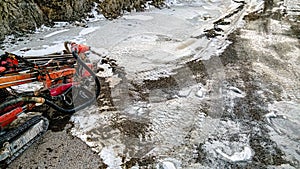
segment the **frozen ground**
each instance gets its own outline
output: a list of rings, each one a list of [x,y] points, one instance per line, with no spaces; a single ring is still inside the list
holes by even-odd
[[[4,44],[6,50],[25,55],[33,55],[62,50],[65,39],[89,44],[94,52],[90,54],[94,61],[105,58],[115,59],[118,66],[113,68],[108,64],[98,65],[106,71],[99,73],[103,86],[101,95],[96,105],[76,113],[71,117],[72,127],[69,126],[67,134],[80,138],[85,143],[100,156],[91,158],[102,162],[89,167],[78,162],[71,165],[80,168],[162,168],[166,169],[181,168],[299,168],[299,147],[300,75],[299,16],[295,15],[295,11],[290,12],[289,4],[295,1],[269,1],[251,0],[239,1],[223,0],[205,1],[198,0],[194,1],[169,1],[171,8],[159,10],[151,8],[142,13],[131,13],[113,21],[107,21],[100,17],[97,21],[88,23],[88,28],[70,26],[49,29],[29,36],[11,47],[8,42]],[[37,160],[46,161],[51,156],[51,152],[46,153],[45,158],[32,156],[37,150],[44,151],[46,145],[53,148],[54,141],[48,141],[49,137],[61,138],[61,134],[54,134],[50,130],[45,137],[27,151],[9,167],[14,168],[21,166],[25,168],[32,168],[39,165],[26,161]],[[64,153],[72,159],[80,158],[70,151],[75,148],[65,144],[64,150],[71,150]],[[48,168],[60,168],[61,163],[53,161],[51,166],[45,163]],[[79,146],[84,150],[83,154],[92,152],[84,146]],[[66,163],[63,168],[71,167]],[[66,141],[70,139],[69,135],[65,137]]]

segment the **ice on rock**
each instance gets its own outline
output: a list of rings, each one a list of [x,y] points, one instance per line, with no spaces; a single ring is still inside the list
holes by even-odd
[[[178,93],[178,96],[181,97],[185,97],[189,96],[192,91],[192,89],[191,88],[187,88],[187,89],[180,90]]]
[[[181,168],[180,166],[180,162],[178,160],[171,158],[167,158],[163,160],[157,164],[156,169],[177,169]]]
[[[121,168],[122,160],[119,156],[118,158],[115,153],[113,148],[111,147],[104,147],[100,153],[100,155],[106,165],[108,165],[109,169],[123,169]]]
[[[254,154],[250,147],[246,146],[245,146],[243,151],[239,152],[236,152],[231,155],[228,155],[222,151],[222,150],[218,148],[217,150],[216,148],[216,152],[223,156],[226,159],[232,162],[246,161],[251,160],[251,159]]]
[[[69,25],[69,23],[67,22],[54,22],[54,26],[52,27],[57,28],[64,27]]]
[[[200,98],[204,97],[203,96],[203,91],[202,90],[198,90],[196,93],[196,96]]]
[[[160,166],[156,168],[160,169],[176,169],[175,165],[171,162],[167,161],[164,161],[166,162],[162,162],[162,163],[158,165]]]
[[[113,76],[112,67],[108,64],[98,64],[97,67],[98,69],[102,69],[103,71],[100,70],[96,75],[100,77],[109,77]]]

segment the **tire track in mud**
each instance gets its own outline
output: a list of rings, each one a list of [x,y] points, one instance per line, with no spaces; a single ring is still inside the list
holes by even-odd
[[[243,40],[239,38],[238,32],[231,35],[230,39],[233,43],[228,47],[220,57],[225,68],[226,73],[226,78],[224,82],[225,86],[234,86],[235,88],[232,92],[239,95],[244,93],[242,97],[231,97],[230,91],[224,91],[224,108],[225,110],[218,128],[222,131],[218,131],[206,139],[205,144],[201,143],[197,149],[199,151],[197,161],[201,163],[212,167],[231,168],[248,167],[253,168],[271,165],[280,165],[290,163],[283,158],[284,153],[276,146],[276,143],[269,138],[267,130],[265,126],[264,115],[268,113],[267,107],[269,102],[276,99],[277,92],[273,96],[268,94],[268,101],[258,95],[256,92],[262,90],[273,90],[272,86],[262,86],[264,77],[255,73],[252,67],[251,60],[253,59],[250,50],[245,48]],[[247,162],[233,162],[219,155],[222,155],[211,150],[213,149],[222,148],[222,151],[232,154],[234,151],[241,152],[243,146],[250,146],[254,153],[251,163]]]
[[[241,38],[240,33],[242,32],[237,31],[231,40],[233,42],[220,57],[225,67],[226,67],[227,83],[237,87],[246,93],[246,97],[239,99],[234,99],[234,107],[231,107],[230,104],[225,104],[228,110],[233,108],[233,111],[228,111],[224,115],[224,120],[232,120],[246,127],[245,131],[250,130],[248,132],[248,143],[255,153],[251,163],[237,163],[229,162],[215,158],[208,158],[214,156],[213,152],[209,151],[209,146],[213,146],[214,141],[207,144],[200,144],[198,148],[199,153],[198,161],[211,166],[213,160],[215,164],[214,167],[236,168],[239,167],[253,168],[271,166],[282,166],[299,167],[299,161],[287,158],[288,153],[284,152],[270,136],[270,130],[267,125],[265,115],[269,112],[268,108],[268,104],[276,101],[280,101],[285,91],[281,89],[277,82],[272,80],[264,74],[259,74],[253,66],[253,62],[257,61],[257,57],[266,54],[262,51],[255,51],[261,49],[252,49],[247,38]],[[263,14],[262,15],[262,23],[269,22],[263,19],[270,19]],[[268,25],[265,30],[266,33],[270,32],[270,25]],[[274,67],[283,63],[276,63],[271,65]],[[272,60],[270,59],[262,61],[270,62]],[[223,139],[228,137],[228,135],[221,137]],[[228,151],[224,147],[222,151]],[[260,92],[265,93],[263,97]],[[242,130],[237,133],[242,133]],[[269,12],[271,10],[264,10]],[[292,37],[295,35],[288,35]]]
[[[135,162],[142,166],[141,162],[145,159],[161,158],[168,155],[162,155],[167,153],[176,152],[173,147],[181,147],[186,144],[185,142],[189,132],[198,127],[205,115],[201,108],[195,107],[193,101],[201,99],[199,97],[193,96],[199,88],[195,85],[193,89],[189,89],[180,94],[180,90],[185,87],[189,87],[197,84],[194,79],[189,78],[186,74],[188,67],[192,67],[195,70],[205,68],[199,65],[199,62],[190,62],[184,67],[177,70],[175,74],[167,78],[161,78],[157,80],[144,80],[144,82],[141,86],[132,82],[136,95],[143,95],[144,97],[139,99],[133,96],[135,102],[143,102],[144,107],[138,108],[138,112],[134,112],[133,116],[124,112],[124,116],[130,119],[132,124],[130,124],[124,129],[119,129],[122,131],[126,130],[135,124],[143,124],[145,133],[143,132],[138,141],[131,145],[139,147],[143,152],[137,152],[132,156]],[[195,71],[193,73],[200,79],[199,77],[204,73]],[[135,140],[132,136],[128,139]],[[141,120],[141,122],[137,122],[137,119]],[[191,99],[187,97],[192,96],[192,101]],[[182,99],[178,99],[178,97],[182,97]],[[191,150],[188,154],[192,154]],[[146,164],[150,166],[154,164]],[[199,117],[198,119],[194,117]],[[135,129],[135,131],[140,129]]]
[[[284,158],[284,153],[277,147],[275,142],[269,138],[264,116],[268,111],[268,103],[277,100],[281,94],[277,86],[268,85],[269,80],[263,75],[257,75],[251,64],[255,57],[253,51],[247,47],[247,41],[240,37],[239,31],[235,31],[228,40],[233,42],[220,57],[226,76],[223,82],[219,84],[216,77],[222,74],[208,72],[217,65],[210,67],[218,57],[214,56],[206,61],[196,60],[184,64],[178,69],[174,69],[171,75],[154,80],[135,81],[126,79],[126,75],[119,76],[122,80],[115,88],[111,88],[111,100],[118,111],[109,115],[102,111],[106,123],[100,125],[104,128],[94,135],[106,132],[109,137],[103,136],[103,140],[98,140],[101,144],[119,155],[116,160],[120,165],[129,167],[137,164],[141,166],[151,166],[167,157],[171,157],[181,161],[182,166],[187,166],[200,164],[202,166],[231,168],[244,167],[264,167],[272,165],[282,165],[286,164],[295,165]],[[250,147],[252,151],[249,158],[237,162],[224,158],[222,154],[234,154]],[[215,106],[219,98],[215,95],[214,90],[222,87],[222,105]],[[226,20],[219,19],[214,25],[227,25]],[[234,11],[230,16],[238,15],[244,19],[251,14],[244,16]],[[262,91],[267,93],[266,97],[262,97],[254,91]],[[224,112],[219,113],[220,107],[224,108]],[[186,79],[188,73],[192,77]],[[101,148],[96,150],[101,153]],[[215,26],[214,30],[220,30]],[[268,92],[273,90],[278,92]]]

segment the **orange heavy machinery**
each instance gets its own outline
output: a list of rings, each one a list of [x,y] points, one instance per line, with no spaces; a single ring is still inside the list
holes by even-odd
[[[62,113],[73,113],[94,103],[100,92],[100,83],[92,69],[92,64],[85,63],[82,58],[85,58],[85,53],[90,49],[89,46],[77,44],[73,42],[65,42],[66,51],[58,53],[42,56],[31,56],[23,57],[10,53],[6,53],[0,56],[0,164],[4,165],[8,164],[29,147],[33,143],[37,140],[47,131],[49,123],[47,118],[43,117],[42,115],[26,116],[28,112],[39,110],[38,108],[44,105]],[[36,82],[39,88],[34,90],[16,91],[16,87],[24,85],[29,86]],[[95,87],[85,86],[84,81],[92,81]],[[81,104],[74,104],[74,99],[81,100]],[[26,120],[17,120],[23,118]]]

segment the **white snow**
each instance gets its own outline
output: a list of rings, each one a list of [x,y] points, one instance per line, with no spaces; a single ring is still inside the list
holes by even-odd
[[[30,82],[32,83],[28,83],[16,86],[12,86],[11,88],[15,90],[16,90],[16,92],[20,93],[28,91],[32,91],[31,92],[39,90],[43,85],[42,82]]]
[[[224,28],[224,37],[220,37],[209,39],[205,37],[201,38],[192,38],[203,35],[203,30],[213,28],[212,23],[221,17],[226,15],[228,10],[232,10],[238,5],[232,5],[230,1],[215,1],[211,2],[201,1],[197,1],[194,6],[192,2],[188,2],[190,6],[167,9],[147,11],[146,13],[125,15],[123,19],[116,20],[105,25],[101,26],[101,28],[89,34],[86,41],[94,50],[99,51],[104,55],[118,61],[118,65],[125,68],[126,76],[127,80],[132,80],[136,82],[144,80],[155,80],[161,77],[168,77],[175,74],[171,71],[182,64],[194,59],[208,60],[213,56],[221,54],[230,43],[227,39],[227,35],[239,27],[243,25],[241,21],[242,15],[235,15],[229,19],[233,24]],[[174,93],[174,99],[168,100],[164,97],[165,91],[160,89],[149,91],[149,102],[147,106],[134,102],[127,101],[128,96],[122,95],[124,102],[120,105],[121,109],[116,112],[109,112],[114,114],[120,111],[126,118],[135,117],[140,117],[148,119],[151,125],[151,130],[145,138],[140,138],[132,139],[133,145],[126,147],[129,151],[137,152],[139,148],[145,149],[144,155],[154,155],[160,157],[168,156],[171,151],[181,151],[182,155],[176,154],[180,161],[186,160],[186,154],[191,153],[182,146],[186,141],[187,132],[193,133],[190,142],[196,142],[200,140],[204,141],[208,134],[202,130],[207,130],[211,132],[221,130],[218,128],[215,129],[213,125],[217,124],[218,120],[209,119],[198,109],[202,101],[206,99],[208,85],[199,87],[196,82],[192,81],[188,77],[193,75],[192,70],[186,70],[187,78],[179,79],[175,79],[181,89],[178,93]],[[209,152],[214,152],[219,147],[229,160],[236,161],[248,161],[253,155],[247,141],[247,136],[240,134],[241,142],[213,144]],[[123,141],[116,139],[122,136],[118,131],[110,132],[111,137],[106,139],[99,139],[99,141],[94,143],[98,145],[97,151],[102,152],[102,145],[106,146],[123,144]],[[103,154],[117,160],[107,161],[112,166],[119,167],[118,158],[111,148],[104,150]],[[246,93],[235,87],[229,87],[228,90],[232,94],[232,98],[244,97]],[[210,65],[206,65],[210,74],[214,74],[217,68],[221,70],[222,63],[218,61],[219,65],[215,68]],[[241,132],[238,124],[225,124],[234,128],[227,132]],[[75,122],[75,126],[93,126],[90,124],[84,124],[80,120]],[[165,161],[162,165],[166,167],[173,168],[172,162]],[[127,93],[128,89],[124,89],[120,91],[116,89],[115,93]],[[79,134],[87,133],[89,131],[81,131],[75,135],[81,136]],[[189,86],[183,85],[183,81],[190,82]],[[203,19],[203,15],[212,17],[206,20]],[[107,114],[99,114],[102,118],[107,117]],[[147,146],[154,146],[149,151]],[[235,149],[230,149],[232,144]],[[203,6],[207,6],[208,8],[204,9]],[[82,111],[81,118],[84,118]],[[221,106],[216,103],[216,107]],[[108,122],[110,118],[105,118]],[[90,135],[92,137],[97,138],[96,136]],[[178,1],[173,3],[182,3]],[[104,53],[102,49],[106,49]]]
[[[161,163],[163,164],[158,168],[167,169],[176,169],[175,165],[171,162],[167,161]]]
[[[133,20],[137,20],[146,21],[151,20],[154,18],[152,16],[142,15],[124,15],[123,17],[124,19]]]
[[[291,160],[295,158],[299,159],[300,157],[299,152],[298,154],[299,146],[299,138],[300,134],[299,130],[300,122],[300,118],[299,114],[300,108],[300,104],[299,102],[291,101],[279,101],[269,105],[269,109],[270,113],[266,114],[265,117],[267,118],[268,122],[269,130],[270,130],[269,134],[270,134],[272,140],[276,142],[283,152],[285,152],[287,158]]]
[[[167,158],[160,160],[160,162],[156,165],[156,169],[181,169],[181,162],[176,159],[172,158]]]
[[[47,38],[58,34],[59,34],[63,32],[69,31],[69,29],[61,29],[63,30],[56,31],[49,34],[43,37]]]
[[[103,160],[106,165],[108,165],[108,169],[123,169],[121,168],[122,160],[120,157],[116,156],[116,155],[112,146],[109,147],[105,147],[101,150],[100,155],[100,156]]]
[[[82,30],[81,31],[79,34],[81,36],[83,36],[91,33],[95,31],[101,27],[88,27],[90,28],[85,28]]]
[[[38,48],[39,49],[34,49],[26,51],[20,51],[18,50],[11,53],[13,53],[21,55],[32,56],[40,56],[54,53],[60,51],[62,52],[65,48],[63,44],[64,43],[58,43],[60,44],[50,45],[52,46],[46,45],[44,45]]]
[[[51,28],[47,26],[43,25],[42,26],[36,29],[35,32],[35,33],[39,33],[44,31],[48,31],[52,29]]]
[[[250,147],[244,147],[243,151],[239,152],[235,152],[234,154],[230,155],[225,154],[221,149],[216,149],[216,153],[217,152],[225,158],[231,161],[232,162],[246,161],[251,160],[252,156],[254,155],[253,152]]]
[[[208,91],[203,87],[199,87],[199,88],[196,93],[195,95],[200,98],[202,98],[206,95],[204,94]]]
[[[88,21],[91,22],[95,22],[100,20],[104,20],[105,19],[103,15],[98,13],[97,11],[98,9],[98,5],[95,1],[94,3],[94,7],[92,9],[91,14],[92,14],[94,18],[88,18]]]
[[[298,11],[298,15],[299,14],[300,8],[300,2],[297,0],[284,0],[284,4],[287,8],[287,10],[291,12],[294,11]]]
[[[57,28],[64,27],[69,25],[69,23],[67,22],[54,22],[55,25],[52,27]]]
[[[102,71],[99,71],[97,74],[97,76],[102,77],[109,77],[113,76],[113,74],[111,66],[108,64],[99,64],[98,63],[97,68],[101,68],[105,70]]]

